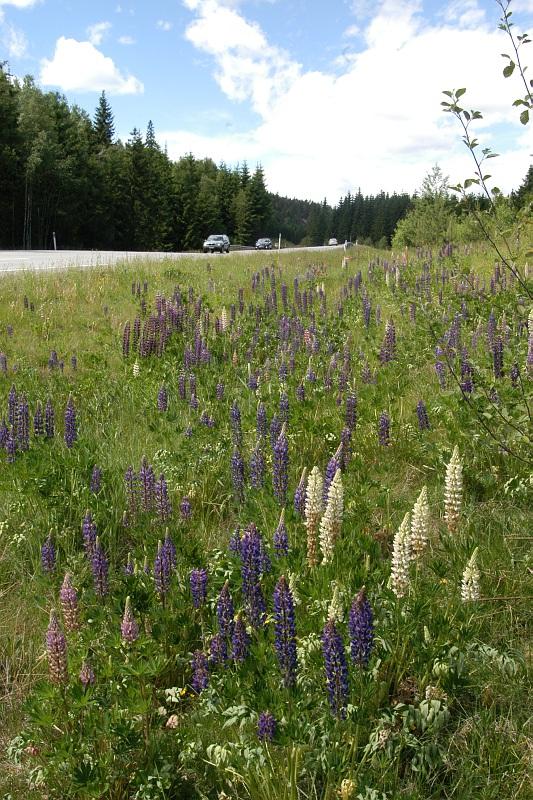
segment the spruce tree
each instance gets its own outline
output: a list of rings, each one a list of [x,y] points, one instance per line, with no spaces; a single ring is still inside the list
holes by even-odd
[[[105,95],[105,91],[102,91],[95,113],[93,125],[95,140],[98,144],[106,147],[112,144],[115,131],[114,126],[114,117],[110,106]]]

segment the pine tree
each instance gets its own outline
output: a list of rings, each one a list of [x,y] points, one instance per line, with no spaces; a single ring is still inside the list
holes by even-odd
[[[114,126],[114,117],[110,106],[105,95],[105,91],[102,91],[95,113],[93,125],[95,140],[98,144],[105,147],[112,144],[115,131]]]

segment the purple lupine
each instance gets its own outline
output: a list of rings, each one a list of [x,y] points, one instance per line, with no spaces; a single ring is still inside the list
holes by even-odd
[[[236,500],[240,503],[244,502],[244,482],[245,466],[244,461],[237,447],[235,446],[231,460],[231,470],[233,489]]]
[[[143,455],[139,472],[139,485],[142,511],[152,511],[154,504],[154,490],[155,478],[152,466],[148,462],[146,456]]]
[[[232,441],[235,448],[241,447],[242,439],[241,416],[239,407],[236,401],[234,401],[231,408],[230,417],[232,436]]]
[[[162,545],[164,553],[169,565],[169,569],[172,570],[176,569],[177,563],[177,550],[175,544],[170,535],[168,528],[167,528],[165,533],[165,537]]]
[[[6,439],[5,446],[7,457],[7,463],[14,463],[16,459],[17,445],[16,437],[15,432],[13,426],[8,432]]]
[[[367,667],[373,647],[374,635],[373,614],[372,609],[365,592],[365,588],[363,586],[354,599],[350,610],[348,626],[351,650],[351,658],[353,663],[362,667]]]
[[[285,523],[285,509],[283,509],[280,518],[278,525],[273,536],[273,544],[276,555],[279,557],[287,555],[289,550],[287,529]]]
[[[303,516],[305,512],[305,506],[307,482],[307,470],[305,467],[302,472],[300,480],[294,494],[294,499],[293,504],[296,512]]]
[[[185,400],[186,398],[186,377],[184,373],[180,373],[178,377],[178,392],[180,399]]]
[[[37,402],[36,408],[33,421],[34,435],[37,437],[44,435],[44,420],[41,403]]]
[[[130,352],[130,332],[131,330],[129,321],[127,321],[124,326],[123,333],[122,345],[122,349],[123,357],[128,357]]]
[[[90,489],[91,493],[96,494],[100,493],[101,485],[101,481],[102,473],[100,468],[96,464],[92,471],[90,483]]]
[[[56,562],[56,550],[50,533],[41,548],[41,563],[43,571],[47,573],[51,573],[54,571]]]
[[[295,613],[294,608],[294,602],[291,591],[285,577],[281,576],[275,587],[273,598],[273,605],[275,640],[275,648],[285,688],[293,687],[296,683],[297,661]]]
[[[83,660],[79,675],[79,679],[83,686],[85,691],[89,685],[94,685],[95,681],[95,675],[94,670],[91,664],[87,660]]]
[[[73,399],[70,394],[65,411],[65,425],[64,438],[67,448],[71,448],[76,440],[77,438],[76,413]]]
[[[280,396],[279,407],[279,414],[280,418],[283,423],[288,423],[289,421],[290,408],[289,405],[289,398],[286,392],[282,392]]]
[[[161,473],[158,481],[154,485],[155,506],[159,520],[163,522],[168,520],[172,514],[172,506],[168,494],[168,489],[164,474]]]
[[[23,393],[18,400],[16,413],[17,427],[16,425],[18,446],[21,451],[27,451],[29,448],[29,407],[25,395]]]
[[[380,416],[378,426],[378,439],[381,446],[390,446],[390,418],[387,412],[384,411]]]
[[[339,447],[339,460],[341,471],[345,470],[351,458],[351,446],[352,430],[345,426],[341,432],[341,443]]]
[[[511,367],[509,373],[511,379],[512,385],[515,389],[517,387],[520,379],[520,372],[518,364],[514,363]]]
[[[134,562],[130,551],[127,556],[126,564],[123,567],[123,571],[124,575],[128,576],[132,576],[135,570],[134,566]]]
[[[190,576],[190,587],[193,605],[196,610],[205,604],[207,595],[207,571],[202,568],[192,569]]]
[[[100,597],[105,597],[108,593],[109,589],[108,582],[108,577],[109,567],[107,558],[101,545],[99,537],[97,536],[91,558],[91,564],[95,593]]]
[[[159,390],[157,400],[157,409],[161,412],[166,412],[168,409],[168,393],[166,387],[162,385]]]
[[[272,478],[274,494],[280,504],[284,506],[286,502],[288,483],[288,467],[289,463],[288,442],[286,434],[285,422],[273,448]]]
[[[340,469],[340,449],[339,447],[327,464],[324,475],[323,492],[323,499],[324,507],[326,507],[328,498],[329,488],[338,469]]]
[[[16,413],[17,407],[18,397],[15,385],[13,384],[9,392],[8,397],[8,424],[13,427],[16,423]]]
[[[0,371],[5,374],[7,373],[7,359],[6,355],[2,352],[1,354],[0,352]]]
[[[437,360],[434,365],[435,369],[439,382],[440,388],[446,388],[446,371],[443,362]]]
[[[216,609],[219,632],[223,638],[227,641],[231,639],[234,631],[234,609],[233,600],[229,588],[229,582],[226,580],[219,594],[217,601]]]
[[[66,572],[59,594],[65,627],[69,631],[74,631],[80,629],[79,621],[78,598],[76,590],[73,586],[70,573]]]
[[[225,388],[224,383],[220,382],[218,382],[216,388],[216,399],[220,401],[224,399]]]
[[[250,458],[250,481],[252,488],[259,489],[263,487],[266,467],[265,457],[263,451],[261,440],[259,438]]]
[[[190,398],[189,405],[191,409],[195,411],[198,410],[199,405],[199,401],[196,395],[192,394]]]
[[[339,718],[344,718],[346,714],[346,708],[349,688],[348,683],[348,670],[342,638],[336,627],[334,620],[330,619],[324,627],[322,637],[322,646],[329,700],[332,713]]]
[[[45,407],[45,432],[46,438],[53,438],[55,433],[55,418],[53,406],[50,398],[48,398]]]
[[[497,336],[494,340],[494,344],[492,349],[493,363],[493,371],[495,379],[499,379],[503,377],[503,342],[501,337]]]
[[[430,425],[426,407],[424,402],[421,400],[419,400],[416,407],[416,411],[417,413],[419,430],[430,430]]]
[[[258,628],[265,623],[265,604],[260,583],[260,576],[265,566],[265,554],[261,536],[255,525],[251,524],[242,535],[240,547],[242,590],[246,605],[249,619],[254,628]]]
[[[276,732],[277,723],[273,715],[268,711],[264,711],[259,714],[257,725],[257,735],[261,742],[272,742]]]
[[[65,637],[58,620],[55,610],[50,611],[50,619],[48,628],[46,634],[46,646],[49,670],[49,674],[51,682],[57,685],[63,685],[67,683],[68,679],[67,652],[67,646]]]
[[[473,372],[472,367],[468,359],[466,348],[463,352],[461,360],[461,383],[460,385],[461,389],[464,394],[471,394],[474,389],[472,376]]]
[[[192,512],[192,506],[190,500],[187,496],[184,496],[180,503],[180,514],[182,519],[186,520],[190,519]]]
[[[90,512],[87,510],[82,522],[82,533],[83,543],[86,555],[90,559],[93,554],[97,537],[97,529]]]
[[[304,402],[305,400],[305,386],[303,383],[299,383],[295,391],[298,402]]]
[[[246,629],[246,626],[241,614],[238,614],[234,624],[233,634],[231,640],[231,659],[238,663],[244,662],[249,652],[250,642],[250,637]]]
[[[0,422],[0,448],[5,448],[9,434],[9,429],[6,424],[4,417]]]
[[[238,525],[231,536],[228,544],[228,548],[230,552],[236,555],[240,555],[241,533],[240,527]]]
[[[228,658],[228,644],[225,638],[219,632],[211,638],[209,646],[209,664],[213,666],[227,662]]]
[[[273,449],[278,438],[280,434],[282,426],[282,422],[278,415],[275,414],[271,421],[269,435],[270,433],[270,441],[272,449]]]
[[[209,676],[208,661],[207,657],[202,650],[196,650],[193,654],[191,665],[193,674],[192,673],[191,686],[196,693],[200,693],[202,690],[206,689],[209,683]]]
[[[127,644],[132,644],[139,638],[139,625],[135,619],[131,605],[132,604],[129,595],[126,599],[124,614],[121,623],[121,636],[123,641]]]
[[[257,409],[256,422],[257,434],[261,437],[266,437],[268,429],[268,425],[266,409],[263,403],[259,402]]]
[[[352,432],[355,428],[357,419],[357,395],[354,389],[350,389],[346,397],[345,406],[345,424]]]
[[[164,602],[164,599],[170,588],[170,578],[171,566],[167,550],[164,547],[161,541],[159,541],[156,556],[154,562],[153,574],[156,592]]]

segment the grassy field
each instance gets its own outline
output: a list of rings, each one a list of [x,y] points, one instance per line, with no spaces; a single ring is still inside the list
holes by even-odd
[[[6,368],[0,370],[1,421],[5,417],[0,475],[0,798],[198,798],[418,800],[433,798],[529,798],[533,748],[530,719],[532,479],[532,370],[527,368],[530,297],[482,250],[402,256],[358,247],[343,269],[339,252],[229,256],[42,275],[29,273],[1,278],[0,345]],[[323,539],[333,530],[332,557],[308,563],[314,528],[292,501],[303,470],[315,467],[342,482],[343,505],[329,504],[341,532],[323,522]],[[365,627],[369,661],[357,662],[350,608],[365,585],[374,625]],[[418,555],[406,522],[402,544],[398,531],[425,486],[428,498],[427,547]],[[79,626],[69,632],[60,590],[67,571],[76,590]],[[34,434],[34,412],[49,400],[55,412],[54,436]],[[445,505],[446,472],[456,446],[462,468],[462,487],[448,483],[456,511]],[[61,632],[55,634],[55,657],[44,641],[51,609],[56,609],[68,650],[66,675]],[[247,638],[247,657],[233,659],[234,613]],[[190,572],[205,568],[208,588],[194,607]],[[167,531],[177,551],[166,574],[159,544]],[[75,439],[65,442],[65,413],[70,396],[75,412]],[[464,570],[477,547],[477,565],[471,570],[471,600],[461,588]],[[234,605],[223,626],[220,597],[226,583]],[[147,350],[157,326],[152,353],[141,355],[134,332],[136,317]],[[257,432],[258,405],[267,412],[266,435]],[[108,580],[95,564],[95,549],[109,562]],[[131,466],[137,481],[129,498],[124,474]],[[84,526],[88,511],[98,532],[98,546]],[[120,628],[128,596],[135,619]],[[289,552],[278,537],[283,507]],[[277,722],[272,739],[264,727],[267,710]],[[99,491],[90,490],[94,467],[102,471]],[[264,486],[249,462],[264,461]],[[129,321],[129,353],[123,355],[123,331]],[[251,534],[256,555],[244,552]],[[165,505],[162,474],[172,509]]]

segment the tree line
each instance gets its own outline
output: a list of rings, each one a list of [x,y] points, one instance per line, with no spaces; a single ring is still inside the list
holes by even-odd
[[[410,204],[408,195],[362,196],[361,192],[342,198],[337,206],[280,196],[267,191],[264,170],[258,165],[252,173],[245,162],[233,167],[187,154],[173,162],[157,142],[153,125],[150,121],[144,134],[136,128],[125,143],[116,138],[113,111],[103,91],[93,117],[57,92],[43,92],[29,76],[20,82],[11,76],[6,63],[0,65],[0,248],[52,248],[54,233],[59,248],[146,250],[197,250],[206,236],[214,232],[227,233],[233,243],[252,244],[261,236],[282,237],[287,243],[322,244],[333,235],[341,241],[355,239],[376,244],[389,244],[397,223]]]

